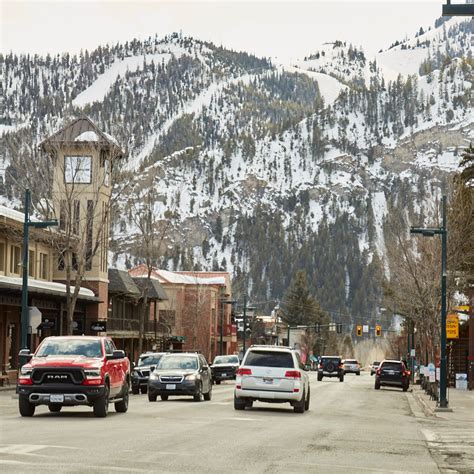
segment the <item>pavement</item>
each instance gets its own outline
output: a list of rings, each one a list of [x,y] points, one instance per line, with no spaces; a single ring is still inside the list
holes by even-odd
[[[424,413],[424,419],[421,423],[423,427],[422,431],[427,441],[428,447],[432,455],[442,472],[461,472],[470,473],[474,472],[474,392],[452,389],[448,390],[448,404],[451,411],[436,411],[436,401],[432,401],[419,386],[414,386],[412,393]]]
[[[469,458],[466,446],[457,446],[459,456],[452,456],[453,464],[438,448],[449,444],[455,435],[455,422],[442,420],[437,416],[426,416],[417,398],[418,394],[384,387],[374,391],[373,377],[364,373],[360,376],[348,375],[342,384],[335,378],[317,382],[315,373],[311,373],[311,410],[297,415],[289,405],[255,403],[252,409],[236,412],[233,407],[233,382],[227,382],[214,387],[212,401],[196,403],[187,397],[172,397],[167,401],[149,402],[146,395],[131,396],[129,411],[125,414],[115,413],[112,406],[108,417],[104,419],[94,418],[89,407],[67,408],[57,414],[51,414],[46,407],[39,407],[32,418],[19,417],[16,396],[12,391],[0,391],[0,472],[71,473],[94,472],[179,472],[208,473],[212,472],[315,473],[401,473],[474,472],[474,464]],[[459,437],[470,437],[469,431],[459,431]],[[464,422],[462,430],[471,426]]]

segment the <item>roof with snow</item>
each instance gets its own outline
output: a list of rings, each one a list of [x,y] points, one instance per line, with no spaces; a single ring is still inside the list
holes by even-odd
[[[193,274],[185,274],[167,271],[168,270],[156,270],[156,273],[161,282],[170,283],[182,284],[199,285],[225,285],[226,283],[224,277],[215,277],[207,278],[203,276],[199,276],[201,272],[196,272]]]
[[[46,294],[65,297],[66,295],[66,285],[61,283],[37,280],[36,279],[28,278],[28,291],[37,294]],[[21,291],[22,287],[22,278],[16,277],[4,276],[0,275],[0,288]],[[95,296],[94,292],[86,288],[80,288],[78,299],[97,302],[100,300]]]
[[[45,151],[49,151],[62,144],[84,144],[95,143],[99,146],[113,150],[115,158],[119,158],[123,156],[123,152],[115,138],[99,129],[88,117],[82,117],[73,121],[40,143],[39,147]]]

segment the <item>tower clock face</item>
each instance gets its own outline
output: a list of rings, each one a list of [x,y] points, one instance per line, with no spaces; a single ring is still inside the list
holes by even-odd
[[[92,165],[92,156],[74,156],[68,155],[64,157],[64,175],[66,183],[85,184],[91,183]]]

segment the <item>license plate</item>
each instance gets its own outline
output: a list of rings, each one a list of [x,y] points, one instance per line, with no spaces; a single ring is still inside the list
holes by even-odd
[[[226,373],[222,373],[222,376],[225,377],[228,375]]]
[[[166,390],[175,390],[176,388],[176,384],[166,384]]]
[[[51,394],[50,397],[50,402],[53,403],[63,403],[64,401],[64,395],[60,394],[62,395],[55,394]]]
[[[263,378],[263,382],[267,384],[271,384],[273,383],[273,379],[271,378]]]

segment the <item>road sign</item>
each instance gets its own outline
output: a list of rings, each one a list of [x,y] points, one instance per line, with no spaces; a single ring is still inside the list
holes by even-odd
[[[457,314],[452,314],[452,313],[447,315],[446,322],[446,335],[448,339],[458,339],[459,337],[459,318]]]
[[[365,333],[369,333],[369,326],[367,325],[363,325],[363,332]]]
[[[415,349],[411,349],[410,354],[411,357],[415,357],[416,353],[416,350]]]
[[[435,365],[432,363],[431,362],[428,366],[429,378],[429,382],[433,383],[435,382],[436,370]]]

